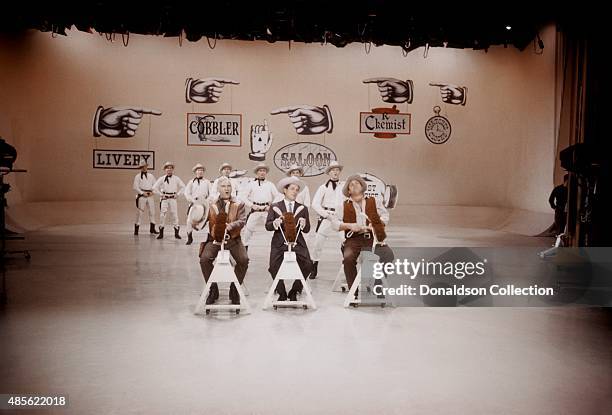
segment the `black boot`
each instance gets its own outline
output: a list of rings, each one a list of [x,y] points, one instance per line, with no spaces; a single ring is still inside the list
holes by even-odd
[[[232,283],[230,287],[229,296],[232,305],[239,305],[240,303],[240,296],[236,287],[234,283]]]
[[[155,228],[155,224],[154,223],[150,223],[150,233],[153,234],[158,234],[158,232]]]
[[[160,227],[159,230],[159,234],[156,239],[163,239],[164,235],[164,227]]]
[[[134,227],[134,235],[138,235],[139,229],[139,225],[135,224]]]
[[[312,270],[309,277],[311,279],[315,279],[317,275],[318,269],[318,261],[314,261],[312,266]]]
[[[182,239],[179,234],[179,227],[174,227],[174,233],[175,239]]]
[[[186,245],[191,245],[193,243],[193,239],[192,232],[188,232],[187,235],[187,240]]]
[[[276,291],[279,295],[277,301],[287,301],[287,294],[285,286],[283,281],[280,281],[277,286]]]
[[[212,283],[210,289],[208,296],[206,300],[206,305],[210,305],[214,304],[219,297],[218,285],[216,283]]]

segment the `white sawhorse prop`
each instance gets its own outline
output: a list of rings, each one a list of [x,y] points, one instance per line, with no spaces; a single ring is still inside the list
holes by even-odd
[[[250,309],[245,294],[234,273],[234,268],[230,262],[230,252],[224,249],[225,239],[221,244],[221,248],[218,252],[213,270],[205,286],[195,310],[195,314],[201,314],[204,309],[208,316],[211,310],[225,310],[234,311],[238,315],[242,310],[250,314]],[[206,300],[210,291],[211,283],[234,283],[240,297],[240,305],[228,304],[216,304],[206,305]]]
[[[292,249],[296,242],[289,243],[286,238],[282,228],[279,228],[288,247],[288,251],[284,253],[283,261],[271,286],[264,301],[263,310],[267,310],[272,306],[275,310],[278,307],[299,307],[317,309],[316,304],[314,300],[309,286],[304,278],[297,262],[296,254]],[[275,294],[276,288],[281,280],[286,281],[293,281],[297,280],[301,281],[303,287],[302,290],[306,300],[294,301],[274,301],[273,298]],[[298,240],[301,230],[299,226],[295,239]],[[282,212],[276,207],[274,207],[275,211],[282,217]],[[299,212],[302,207],[299,207],[295,214]]]
[[[345,277],[343,264],[341,263],[340,267],[337,273],[336,277],[332,286],[332,292],[346,292],[348,288]],[[358,266],[359,268],[359,263]]]

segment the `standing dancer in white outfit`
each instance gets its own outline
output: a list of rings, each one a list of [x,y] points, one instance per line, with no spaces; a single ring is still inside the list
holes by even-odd
[[[134,227],[134,235],[138,235],[140,225],[144,215],[145,208],[148,208],[148,213],[150,225],[150,234],[158,234],[155,228],[155,212],[153,190],[156,179],[153,174],[148,173],[148,164],[144,161],[140,161],[139,166],[141,172],[134,177],[133,188],[136,193],[136,204],[137,212],[136,221]]]
[[[184,191],[185,185],[179,177],[173,174],[174,170],[174,163],[170,162],[166,162],[163,167],[166,174],[158,179],[153,188],[154,192],[160,195],[161,199],[160,204],[160,225],[158,239],[163,239],[164,233],[164,228],[166,221],[166,216],[170,214],[172,223],[176,239],[182,239],[179,235],[179,225],[177,205],[177,199]]]
[[[244,188],[244,195],[240,198],[251,211],[248,217],[246,225],[242,231],[242,237],[243,243],[247,249],[251,238],[258,227],[262,230],[265,230],[265,223],[270,206],[275,200],[280,200],[281,196],[274,183],[265,179],[269,171],[269,167],[263,163],[259,163],[253,170],[256,176],[256,178],[246,184]]]
[[[344,182],[339,180],[340,174],[343,168],[337,161],[332,161],[326,169],[326,173],[330,176],[329,180],[318,188],[312,201],[312,208],[316,211],[319,216],[316,229],[315,240],[314,246],[312,252],[313,267],[310,277],[312,279],[316,278],[318,270],[318,265],[325,242],[331,236],[338,238],[338,244],[341,244],[341,234],[332,227],[332,219],[344,199],[342,192]]]

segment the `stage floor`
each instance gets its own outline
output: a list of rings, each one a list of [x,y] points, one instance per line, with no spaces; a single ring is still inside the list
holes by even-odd
[[[146,232],[135,238],[130,225],[61,225],[29,233],[26,242],[10,243],[13,248],[24,246],[31,250],[31,263],[15,259],[7,263],[6,285],[9,303],[0,310],[0,393],[69,394],[70,407],[61,414],[337,414],[343,412],[354,414],[604,414],[612,405],[612,358],[609,316],[595,309],[495,308],[343,308],[344,295],[330,290],[341,261],[336,241],[330,240],[319,268],[320,277],[310,283],[319,309],[314,311],[284,309],[275,311],[260,310],[271,279],[267,272],[269,234],[257,234],[249,252],[251,260],[246,280],[252,314],[239,316],[222,314],[205,317],[192,314],[203,285],[197,257],[198,243],[188,247],[171,237],[158,241]],[[389,241],[391,246],[550,246],[552,240],[481,229],[422,225],[389,228]]]

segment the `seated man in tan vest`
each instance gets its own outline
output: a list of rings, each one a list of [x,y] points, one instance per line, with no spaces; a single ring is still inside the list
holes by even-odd
[[[207,241],[202,243],[200,249],[200,266],[206,282],[209,278],[214,268],[213,263],[221,247],[221,242],[225,240],[225,249],[229,250],[236,263],[234,271],[238,281],[242,285],[248,266],[248,255],[240,237],[240,233],[246,222],[246,214],[244,204],[232,196],[232,183],[228,177],[220,177],[217,182],[218,197],[211,203],[209,213],[209,235]],[[206,301],[207,305],[214,304],[220,295],[217,284],[213,283]],[[229,295],[232,304],[240,304],[240,298],[236,288],[232,282]]]
[[[373,238],[376,236],[377,243],[374,253],[379,256],[381,262],[391,262],[394,258],[393,250],[384,243],[386,236],[385,227],[389,220],[389,214],[381,201],[374,197],[366,197],[364,193],[367,187],[362,177],[358,175],[352,175],[346,181],[343,188],[343,194],[347,199],[340,205],[336,216],[332,221],[332,226],[335,230],[344,231],[346,239],[343,245],[343,259],[344,271],[349,289],[350,289],[357,275],[357,259],[362,250],[372,251]]]

